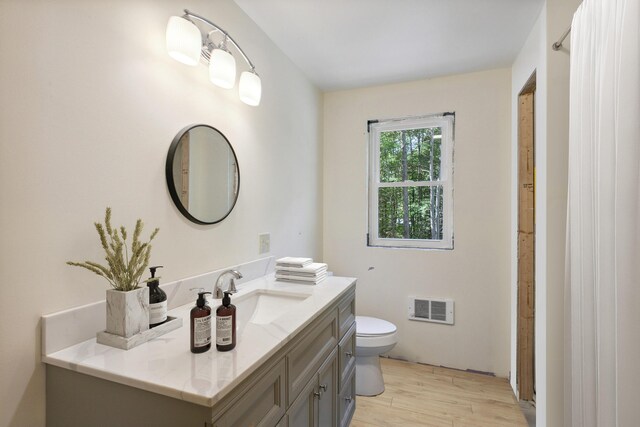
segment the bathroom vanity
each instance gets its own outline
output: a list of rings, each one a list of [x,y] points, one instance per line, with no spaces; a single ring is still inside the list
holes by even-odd
[[[47,426],[117,426],[140,425],[169,426],[348,426],[355,409],[355,278],[330,277],[315,286],[276,282],[272,275],[245,282],[231,301],[237,308],[237,346],[233,351],[222,353],[213,349],[200,355],[189,352],[189,328],[184,326],[161,337],[127,351],[101,345],[90,339],[45,355],[46,370]],[[171,316],[181,317],[187,326],[192,302],[168,311]],[[220,300],[211,300],[209,304],[215,309]]]

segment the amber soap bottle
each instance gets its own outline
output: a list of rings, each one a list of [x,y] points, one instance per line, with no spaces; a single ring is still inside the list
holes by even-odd
[[[216,347],[218,351],[229,351],[236,347],[236,307],[231,303],[230,292],[224,292],[224,296],[222,300],[222,305],[217,308],[216,313]]]
[[[211,347],[211,307],[207,305],[205,297],[206,294],[211,294],[211,292],[206,292],[198,292],[198,298],[196,302],[196,306],[191,309],[190,316],[190,333],[191,337],[190,341],[191,353],[202,353],[208,351]]]

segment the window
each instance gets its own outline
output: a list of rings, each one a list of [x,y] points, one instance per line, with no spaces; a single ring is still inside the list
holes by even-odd
[[[369,213],[368,246],[453,249],[453,149],[454,113],[446,113],[442,115],[369,122]]]

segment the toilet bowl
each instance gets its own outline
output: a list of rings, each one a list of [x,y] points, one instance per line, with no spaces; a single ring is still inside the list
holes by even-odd
[[[356,394],[363,396],[374,396],[380,394],[384,391],[384,383],[379,360],[380,355],[389,351],[397,344],[396,330],[396,326],[388,321],[376,318],[364,316],[356,316]]]

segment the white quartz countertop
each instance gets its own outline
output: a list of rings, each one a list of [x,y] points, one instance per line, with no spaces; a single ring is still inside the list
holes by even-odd
[[[55,352],[43,355],[43,362],[70,370],[197,404],[211,407],[265,362],[332,303],[356,285],[354,278],[329,276],[317,286],[278,282],[270,275],[238,285],[238,293],[232,296],[232,301],[259,289],[270,291],[281,291],[304,296],[304,300],[278,315],[267,324],[246,323],[237,333],[237,344],[234,350],[219,353],[215,347],[215,308],[220,305],[220,300],[210,299],[209,304],[212,308],[212,348],[204,353],[196,354],[190,353],[190,310],[195,304],[196,294],[192,303],[170,310],[168,315],[183,318],[183,327],[129,350],[122,350],[96,343],[94,338]]]

